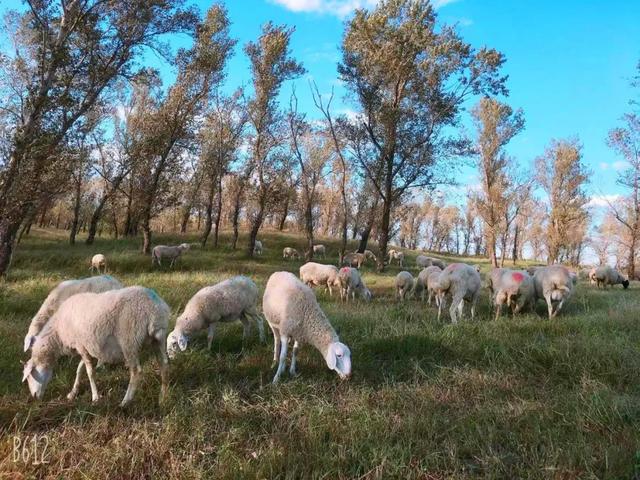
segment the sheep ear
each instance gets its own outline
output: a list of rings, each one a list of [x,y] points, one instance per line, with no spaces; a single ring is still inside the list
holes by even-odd
[[[180,350],[184,352],[186,350],[188,343],[187,339],[185,335],[181,334],[178,338],[178,345],[180,349]]]
[[[23,370],[23,375],[22,382],[26,381],[29,376],[30,376],[32,371],[34,367],[32,360],[31,359],[25,363]]]
[[[325,359],[328,367],[330,370],[334,370],[336,366],[336,356],[334,346],[335,345],[331,344],[328,349],[327,354]]]
[[[24,340],[24,352],[27,352],[31,347],[35,341],[35,336],[33,335],[27,335]]]

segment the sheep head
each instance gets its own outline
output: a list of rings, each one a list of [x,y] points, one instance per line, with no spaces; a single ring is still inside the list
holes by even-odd
[[[347,345],[340,342],[332,342],[329,346],[325,355],[326,362],[329,369],[336,371],[341,379],[348,379],[351,375],[351,352]]]
[[[43,397],[46,388],[52,376],[52,369],[45,365],[36,364],[31,358],[24,366],[23,371],[23,377],[22,381],[27,381],[30,392],[33,397],[39,400]]]

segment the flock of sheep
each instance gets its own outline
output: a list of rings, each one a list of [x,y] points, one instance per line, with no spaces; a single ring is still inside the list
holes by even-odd
[[[94,376],[95,368],[103,364],[124,363],[130,371],[130,382],[120,406],[124,406],[132,400],[140,380],[140,350],[144,344],[154,344],[160,364],[162,400],[168,388],[168,362],[186,349],[192,336],[206,329],[209,350],[217,323],[240,320],[244,327],[243,337],[249,336],[252,323],[256,323],[261,341],[265,341],[263,319],[258,308],[259,288],[250,278],[237,276],[201,289],[190,299],[177,319],[173,330],[169,332],[170,309],[155,291],[141,286],[126,287],[110,275],[104,274],[83,279],[63,281],[51,291],[32,320],[24,341],[24,351],[32,350],[32,356],[24,365],[23,381],[27,381],[32,397],[42,398],[58,357],[77,353],[80,358],[73,387],[67,397],[72,400],[77,396],[83,370],[87,373],[93,402],[100,398]],[[310,261],[300,267],[299,278],[285,271],[273,273],[268,280],[262,299],[262,310],[274,336],[273,367],[278,364],[273,383],[277,383],[286,367],[288,348],[292,344],[289,374],[296,375],[296,354],[301,343],[311,344],[322,354],[328,367],[344,379],[351,375],[351,354],[347,345],[343,344],[318,303],[311,286],[325,286],[331,296],[335,287],[344,301],[358,297],[369,302],[372,296],[358,270],[368,259],[380,263],[372,251],[344,255],[342,268]],[[423,302],[427,294],[429,306],[435,298],[439,318],[448,301],[451,323],[457,323],[468,303],[473,320],[482,285],[479,268],[462,263],[445,264],[441,260],[419,255],[415,265],[421,270],[416,279],[408,270],[398,273],[395,280],[396,296],[400,301],[419,295]],[[521,270],[495,268],[486,281],[498,318],[504,305],[515,314],[527,307],[533,307],[538,299],[544,299],[548,307],[549,318],[555,317],[575,288],[578,276],[560,264]],[[629,282],[613,268],[604,266],[589,272],[588,277],[599,286],[621,284],[627,289]],[[189,245],[184,244],[177,246],[155,246],[151,263],[161,265],[162,259],[169,259],[172,266]],[[106,272],[107,262],[104,255],[98,254],[91,259],[91,271]],[[404,253],[390,249],[387,259],[403,266]],[[300,253],[287,246],[283,251],[283,258],[300,258]],[[314,254],[326,257],[326,247],[316,244]],[[261,254],[264,246],[258,240],[255,253]]]

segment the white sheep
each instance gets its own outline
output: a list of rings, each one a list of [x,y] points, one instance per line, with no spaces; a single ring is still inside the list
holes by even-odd
[[[550,266],[537,268],[533,276],[536,298],[545,300],[547,304],[549,319],[553,318],[558,314],[565,302],[570,297],[574,285],[568,271],[564,266],[558,265],[552,265]]]
[[[263,243],[259,240],[255,240],[254,248],[253,252],[255,256],[256,255],[261,256],[263,252]]]
[[[387,256],[389,264],[391,264],[392,260],[398,260],[398,264],[401,268],[403,265],[404,258],[404,254],[403,252],[392,249],[388,251]]]
[[[308,343],[314,346],[323,356],[329,369],[336,371],[342,380],[351,376],[351,353],[347,345],[340,342],[338,336],[320,307],[312,290],[301,282],[292,274],[288,272],[275,272],[270,277],[266,286],[263,298],[263,311],[274,336],[274,352],[273,361],[274,365],[278,360],[278,368],[272,382],[277,383],[286,366],[287,349],[289,341],[293,339],[293,347],[289,372],[292,376],[296,376],[296,353],[301,343]]]
[[[326,257],[326,249],[325,245],[319,244],[313,246],[313,253],[315,257],[317,255],[322,257],[324,260]]]
[[[413,293],[414,287],[414,279],[410,272],[402,271],[397,274],[395,282],[396,292],[396,297],[400,300],[405,300],[409,295]]]
[[[629,280],[626,278],[615,269],[607,265],[605,265],[597,268],[594,275],[598,289],[601,286],[606,289],[607,285],[614,285],[621,284],[625,290],[629,285]]]
[[[101,254],[97,254],[92,257],[91,261],[90,272],[93,273],[95,269],[98,274],[107,272],[107,261],[105,255]]]
[[[535,290],[532,277],[525,271],[515,271],[507,269],[494,269],[494,271],[500,270],[497,280],[493,282],[493,289],[495,293],[493,300],[496,310],[496,320],[500,317],[501,311],[503,305],[510,307],[514,315],[518,313],[528,305],[533,306],[535,303]]]
[[[90,384],[93,403],[100,399],[94,376],[93,358],[97,360],[98,364],[125,363],[130,372],[130,381],[125,395],[120,405],[124,406],[132,400],[140,380],[141,369],[139,355],[142,346],[150,341],[154,344],[160,361],[161,383],[161,399],[166,395],[168,360],[166,354],[166,337],[170,312],[169,307],[153,290],[141,287],[130,287],[101,293],[80,293],[66,300],[45,326],[33,345],[31,358],[24,366],[23,381],[27,380],[31,395],[40,400],[53,373],[53,366],[59,357],[74,352],[80,355],[82,361],[78,364],[74,386],[66,398],[73,400],[78,392],[82,370],[86,369]]]
[[[332,265],[328,265],[312,262],[308,262],[301,266],[299,270],[300,280],[308,286],[325,286],[331,297],[332,295],[332,287],[337,287],[338,286],[337,282],[338,268]]]
[[[420,295],[421,301],[425,301],[425,294],[429,292],[429,297],[428,304],[431,305],[431,294],[428,289],[428,280],[429,276],[433,273],[438,273],[442,271],[440,267],[432,265],[421,270],[416,280],[415,285],[415,293]]]
[[[431,306],[432,299],[435,299],[436,306],[440,306],[440,298],[438,294],[439,279],[442,272],[443,271],[436,266],[429,267],[427,268],[432,268],[427,277],[426,284],[426,288],[428,295],[428,305]]]
[[[596,267],[592,267],[594,268],[590,269],[587,276],[591,285],[597,285],[596,272],[597,268]]]
[[[124,286],[117,280],[109,275],[102,275],[81,279],[64,281],[59,284],[50,292],[38,311],[31,321],[29,328],[24,340],[24,351],[26,352],[31,346],[36,336],[41,330],[66,299],[79,293],[90,292],[98,293],[122,288]]]
[[[177,318],[175,328],[169,335],[167,339],[167,350],[170,358],[174,358],[178,352],[186,350],[190,336],[202,330],[207,329],[207,349],[211,349],[216,324],[220,322],[228,322],[239,320],[243,323],[243,340],[249,336],[251,320],[255,321],[259,329],[260,340],[264,342],[265,338],[263,322],[257,307],[259,292],[258,288],[252,280],[243,276],[236,276],[212,286],[202,288],[188,301],[181,315]]]
[[[359,269],[365,262],[367,258],[364,253],[354,252],[346,254],[343,258],[342,265],[345,266],[355,267]]]
[[[445,263],[441,260],[423,255],[418,255],[416,258],[416,266],[423,269],[432,266],[438,266],[441,270],[446,267]]]
[[[348,267],[342,267],[339,271],[337,279],[341,290],[341,299],[348,301],[350,295],[354,301],[356,293],[363,299],[366,301],[370,301],[372,297],[370,290],[365,285],[359,272],[356,268]]]
[[[190,244],[184,243],[177,246],[171,246],[159,245],[154,247],[152,251],[152,267],[156,262],[158,266],[161,266],[161,260],[164,258],[171,260],[170,267],[171,269],[178,257],[180,257],[183,252],[190,249]]]
[[[300,254],[295,248],[291,247],[285,247],[283,250],[283,259],[299,259],[301,258]]]
[[[452,323],[456,324],[458,320],[458,316],[462,317],[465,302],[470,304],[471,316],[472,321],[475,317],[475,309],[480,292],[481,286],[481,278],[479,273],[473,266],[462,263],[453,263],[446,267],[439,275],[437,284],[435,288],[439,297],[438,316],[438,320],[440,320],[442,310],[446,305],[446,298],[449,297],[452,299],[449,311],[451,317]]]

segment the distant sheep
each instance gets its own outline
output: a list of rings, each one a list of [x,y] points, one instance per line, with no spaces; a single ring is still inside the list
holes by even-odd
[[[324,260],[326,257],[326,248],[323,244],[318,244],[313,246],[313,250],[314,256],[321,256]]]
[[[299,259],[301,258],[300,254],[295,248],[289,247],[285,247],[283,250],[283,259]]]
[[[179,351],[185,351],[190,337],[200,331],[207,329],[207,349],[211,349],[216,324],[223,322],[241,321],[243,325],[243,340],[249,336],[251,321],[255,321],[258,327],[260,338],[264,343],[265,338],[263,322],[257,307],[259,292],[258,288],[252,280],[243,276],[236,276],[212,286],[202,288],[188,301],[181,315],[177,318],[175,328],[169,335],[167,339],[167,350],[170,358],[174,358]]]
[[[396,296],[399,300],[403,300],[407,299],[409,295],[413,294],[414,286],[414,279],[410,272],[402,271],[397,274],[395,282],[396,292]]]
[[[425,301],[425,296],[428,292],[429,296],[428,304],[431,305],[431,301],[432,297],[431,293],[428,287],[428,280],[430,275],[434,273],[438,273],[438,274],[442,271],[440,267],[432,265],[423,269],[419,274],[416,280],[415,287],[415,293],[420,295],[421,301]]]
[[[597,268],[595,267],[588,272],[588,278],[591,285],[597,285],[596,272]]]
[[[171,269],[175,262],[181,255],[184,251],[188,251],[190,248],[190,244],[184,243],[177,246],[171,246],[159,245],[154,247],[152,251],[152,266],[157,263],[158,266],[161,266],[162,259],[166,259],[171,261],[170,266]]]
[[[388,251],[387,256],[390,265],[393,260],[397,260],[400,267],[403,267],[404,256],[403,252],[392,249]]]
[[[254,249],[253,251],[254,255],[261,256],[263,253],[263,245],[261,241],[260,240],[256,240],[254,245]]]
[[[322,354],[329,369],[336,371],[340,378],[348,378],[351,374],[351,353],[347,345],[341,343],[338,336],[320,307],[312,290],[301,282],[292,274],[288,272],[276,272],[270,276],[266,286],[263,298],[263,310],[268,323],[272,330],[274,338],[274,350],[273,363],[278,362],[278,367],[272,383],[277,383],[286,366],[286,360],[289,341],[293,339],[293,347],[289,372],[292,376],[296,376],[296,353],[301,343],[310,343]]]
[[[54,365],[59,357],[74,352],[80,355],[81,361],[78,366],[73,387],[67,398],[71,400],[77,396],[82,370],[86,369],[91,388],[93,403],[100,399],[95,380],[92,359],[96,359],[98,364],[125,363],[130,372],[129,385],[121,404],[122,408],[132,400],[140,380],[141,369],[139,353],[144,344],[150,342],[154,344],[159,357],[161,376],[161,400],[166,393],[168,386],[168,362],[166,354],[166,340],[170,311],[165,302],[152,290],[141,287],[129,287],[101,293],[80,293],[66,300],[45,326],[33,345],[31,358],[24,366],[23,381],[27,381],[31,395],[40,400],[52,375]]]
[[[613,286],[618,284],[622,285],[624,289],[627,289],[629,285],[629,280],[626,278],[615,269],[607,265],[605,265],[597,268],[594,275],[596,282],[597,287],[600,288],[601,286],[605,289],[608,285]]]
[[[440,320],[441,312],[446,304],[446,299],[451,298],[451,305],[449,311],[451,317],[452,323],[456,324],[458,320],[462,316],[465,302],[470,305],[471,315],[472,321],[475,317],[475,310],[481,287],[481,279],[479,274],[475,267],[461,263],[453,263],[446,267],[439,276],[437,286],[435,287],[439,297],[438,320]]]
[[[556,317],[567,299],[571,296],[574,285],[568,270],[565,266],[558,265],[536,268],[533,278],[536,296],[539,299],[544,299],[547,304],[549,319]]]
[[[445,263],[441,260],[423,255],[418,255],[416,258],[416,266],[423,269],[432,266],[438,266],[441,270],[446,267]]]
[[[338,273],[338,268],[332,265],[326,265],[313,262],[308,262],[300,267],[299,272],[301,281],[308,286],[325,286],[331,296],[333,287],[338,287],[337,279]]]
[[[50,292],[31,322],[27,333],[24,340],[24,351],[28,350],[34,342],[36,336],[62,304],[67,299],[79,293],[91,292],[98,293],[122,288],[124,286],[120,282],[111,276],[107,275],[103,275],[75,280],[67,280],[60,283]]]
[[[97,254],[92,257],[91,261],[90,272],[93,273],[94,269],[98,275],[102,273],[107,274],[107,261],[105,255],[101,254]]]
[[[356,292],[364,301],[370,301],[372,297],[371,293],[364,283],[360,274],[356,268],[348,267],[342,267],[339,271],[337,279],[340,287],[341,299],[349,301],[349,295],[355,300]]]

